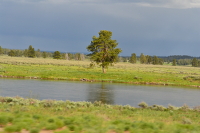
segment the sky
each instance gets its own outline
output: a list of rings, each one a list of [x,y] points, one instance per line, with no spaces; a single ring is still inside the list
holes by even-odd
[[[92,40],[92,36],[98,36],[99,30],[107,30],[113,33],[112,39],[117,40],[118,44],[117,47],[122,49],[121,56],[130,56],[132,53],[150,55],[164,56],[175,55],[181,55],[200,56],[200,0],[0,0],[0,46],[4,48],[15,49],[27,49],[29,45],[32,45],[36,50],[70,52],[77,52],[86,53],[88,52],[86,48]]]

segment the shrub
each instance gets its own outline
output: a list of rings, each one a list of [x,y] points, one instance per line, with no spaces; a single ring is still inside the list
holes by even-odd
[[[184,104],[183,106],[178,109],[184,111],[189,111],[190,109],[188,105]]]
[[[48,119],[49,124],[50,123],[54,123],[54,119],[53,118],[49,118],[51,119]]]
[[[183,118],[182,123],[185,124],[192,124],[192,121],[188,118]]]
[[[192,109],[195,111],[196,111],[200,112],[200,106],[197,106]]]
[[[159,105],[154,105],[148,108],[155,110],[160,111],[162,111],[166,110],[168,109],[163,106]]]
[[[6,125],[8,122],[8,117],[6,116],[0,116],[0,125]]]
[[[147,108],[148,106],[148,104],[144,102],[142,102],[137,105],[142,108]]]
[[[30,133],[39,133],[40,131],[40,129],[34,128],[30,130]]]
[[[47,130],[54,130],[58,128],[56,125],[57,124],[51,124],[53,123],[49,124],[44,128]]]
[[[168,109],[171,110],[177,110],[178,108],[174,106],[170,105],[168,105]]]
[[[10,125],[12,126],[8,126],[3,129],[7,132],[20,132],[21,130],[21,128],[20,127],[15,125]]]

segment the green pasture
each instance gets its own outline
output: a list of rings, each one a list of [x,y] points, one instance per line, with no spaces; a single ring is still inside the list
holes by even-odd
[[[97,81],[126,83],[135,84],[150,84],[157,85],[155,84],[164,85],[191,86],[197,87],[200,86],[200,68],[197,67],[181,66],[157,65],[133,64],[125,62],[121,62],[109,67],[106,73],[102,73],[101,67],[97,66],[91,68],[89,67],[90,61],[77,61],[57,60],[53,59],[33,58],[11,57],[5,56],[1,56],[0,63],[0,73],[1,77],[26,78],[48,79],[63,80],[82,80],[92,82]]]
[[[19,97],[0,97],[0,133],[16,132],[20,132],[41,133],[46,131],[57,133],[124,133],[146,133],[144,132],[153,133],[184,133],[188,132],[196,133],[200,132],[200,113],[199,115],[200,107],[190,108],[186,105],[179,107],[175,107],[171,106],[165,107],[157,105],[148,106],[147,104],[143,102],[139,104],[139,107],[132,107],[128,105],[123,106],[121,105],[112,105],[104,104],[100,102],[78,102],[64,101],[46,100],[42,100],[42,101],[30,98],[26,99]]]

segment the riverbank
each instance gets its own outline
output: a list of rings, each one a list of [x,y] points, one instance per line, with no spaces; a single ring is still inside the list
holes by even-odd
[[[107,73],[102,73],[101,68],[97,66],[93,68],[89,68],[90,61],[71,61],[50,59],[36,58],[32,58],[12,57],[2,56],[0,63],[0,77],[17,78],[45,79],[58,80],[72,80],[76,81],[99,82],[106,82],[125,83],[136,84],[159,85],[183,86],[200,87],[200,68],[194,67],[180,66],[158,65],[150,65],[138,64],[124,63],[120,62],[108,68]]]
[[[140,103],[138,108],[129,106],[129,105],[124,106],[118,105],[110,105],[99,102],[89,103],[91,102],[78,102],[64,101],[46,100],[42,100],[42,101],[30,98],[24,99],[20,97],[0,97],[0,133],[13,132],[20,132],[41,133],[45,132],[52,133],[66,133],[77,132],[94,133],[99,132],[103,133],[142,132],[146,132],[150,133],[155,132],[161,132],[165,133],[172,132],[177,132],[181,133],[190,132],[200,132],[199,123],[199,106],[192,109],[185,105],[181,107],[177,107],[171,106],[165,107],[157,105],[148,106],[145,102]]]

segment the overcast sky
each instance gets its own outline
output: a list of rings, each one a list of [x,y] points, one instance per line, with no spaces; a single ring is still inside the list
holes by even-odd
[[[117,40],[119,49],[120,47],[123,51],[120,55],[131,55],[131,53],[150,55],[164,56],[173,55],[183,55],[200,56],[200,0],[0,0],[0,44],[3,48],[18,49],[26,49],[30,44],[36,49],[51,51],[74,52],[87,52],[86,48],[90,43],[93,35],[98,36],[99,30],[108,30],[113,32],[112,39]]]

